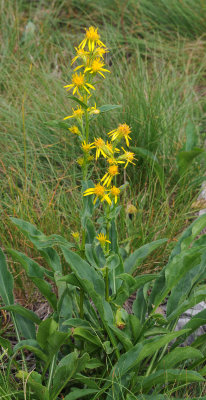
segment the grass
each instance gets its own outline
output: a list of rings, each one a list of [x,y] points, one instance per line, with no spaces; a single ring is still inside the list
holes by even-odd
[[[75,141],[61,125],[62,118],[70,113],[72,104],[63,88],[64,83],[69,81],[71,72],[70,63],[73,52],[73,45],[77,43],[86,25],[97,24],[111,51],[106,59],[112,73],[106,81],[100,84],[96,98],[98,104],[112,103],[122,105],[122,110],[105,114],[95,121],[91,134],[106,133],[123,121],[132,126],[133,145],[152,151],[158,157],[165,176],[166,198],[162,197],[161,189],[155,173],[140,157],[135,167],[128,170],[127,178],[133,184],[124,199],[124,206],[131,201],[138,206],[138,213],[134,222],[131,247],[135,248],[142,244],[160,237],[168,237],[171,244],[192,216],[190,208],[198,189],[198,185],[189,185],[198,172],[195,162],[184,181],[180,177],[175,163],[177,153],[184,143],[186,125],[189,119],[195,124],[201,146],[203,142],[201,133],[204,129],[204,72],[205,58],[204,51],[205,7],[202,1],[168,1],[156,0],[154,4],[145,0],[125,2],[102,2],[66,1],[47,2],[1,1],[2,58],[1,67],[1,91],[0,112],[2,116],[0,137],[2,150],[0,159],[1,187],[0,208],[1,212],[0,235],[2,245],[25,249],[27,245],[19,236],[9,221],[9,216],[17,216],[33,223],[48,234],[57,232],[69,238],[72,231],[79,229],[78,214],[81,199],[78,191],[80,172],[75,162],[78,147]],[[122,241],[129,235],[123,227],[124,208],[121,220],[123,230]],[[162,257],[161,265],[167,260],[167,251]],[[149,269],[154,267],[151,260]]]

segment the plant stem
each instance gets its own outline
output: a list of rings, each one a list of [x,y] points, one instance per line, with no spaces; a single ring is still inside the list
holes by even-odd
[[[80,311],[80,318],[83,319],[84,317],[84,311],[83,307],[84,299],[84,292],[82,288],[80,288],[80,305],[79,303]]]
[[[19,331],[18,326],[16,322],[16,320],[14,314],[15,313],[11,313],[14,324],[15,329],[16,333],[16,335],[19,343],[21,341]],[[23,350],[21,350],[22,359],[24,368],[25,371],[28,372],[26,361],[25,356],[23,352]]]
[[[106,265],[105,278],[105,297],[106,301],[109,301],[109,270],[107,266]]]
[[[47,386],[49,391],[52,383],[52,381],[53,375],[55,363],[56,357],[56,355],[54,355],[52,361],[49,372],[48,384]]]

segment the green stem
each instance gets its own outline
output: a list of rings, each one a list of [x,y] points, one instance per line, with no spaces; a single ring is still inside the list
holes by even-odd
[[[14,314],[15,313],[11,313],[14,324],[15,329],[16,333],[16,335],[19,343],[21,341],[19,332],[18,325],[17,326],[16,320]],[[26,361],[25,356],[23,352],[23,350],[21,350],[22,360],[24,368],[25,371],[28,372]]]
[[[49,372],[48,384],[47,385],[49,391],[52,383],[52,382],[54,370],[56,358],[56,355],[54,355],[52,360]]]
[[[109,270],[107,266],[106,265],[105,280],[105,297],[106,301],[109,301]]]
[[[79,303],[80,311],[80,318],[83,319],[84,317],[84,311],[83,307],[84,299],[84,292],[82,288],[80,288],[80,305]]]

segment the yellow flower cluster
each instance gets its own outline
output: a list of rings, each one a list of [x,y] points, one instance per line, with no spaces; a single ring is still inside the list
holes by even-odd
[[[111,71],[105,68],[104,57],[108,50],[105,45],[101,40],[97,28],[91,26],[86,30],[84,38],[78,47],[75,46],[76,54],[71,63],[72,65],[78,61],[80,63],[74,70],[70,84],[64,86],[68,91],[72,90],[73,95],[77,96],[76,100],[79,104],[77,108],[72,110],[72,115],[66,116],[63,120],[72,119],[76,119],[76,125],[72,125],[69,129],[70,132],[78,136],[81,142],[81,148],[83,153],[82,157],[78,158],[77,162],[82,168],[84,172],[83,177],[85,178],[87,170],[87,166],[94,158],[90,153],[94,148],[96,160],[102,155],[108,163],[107,169],[101,180],[92,188],[87,189],[84,193],[84,196],[94,195],[94,205],[99,198],[100,202],[106,201],[110,206],[113,201],[116,205],[120,194],[120,188],[116,187],[116,179],[119,174],[119,167],[123,164],[125,169],[129,163],[134,164],[134,153],[126,150],[122,147],[119,150],[118,146],[123,139],[129,148],[131,128],[125,123],[121,124],[115,129],[108,133],[108,138],[107,142],[100,137],[95,138],[93,143],[89,143],[89,120],[96,114],[100,114],[100,109],[97,108],[96,104],[90,105],[90,100],[95,89],[95,77],[97,74],[104,78],[106,73]]]

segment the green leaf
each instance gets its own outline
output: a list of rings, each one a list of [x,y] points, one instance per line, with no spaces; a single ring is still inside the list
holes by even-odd
[[[132,342],[131,341],[124,332],[119,329],[116,327],[112,325],[110,325],[111,330],[114,332],[116,337],[117,337],[124,347],[126,351],[130,350],[133,346]]]
[[[141,332],[141,328],[142,328],[140,321],[135,315],[131,314],[129,315],[129,319],[131,327],[133,337],[134,341],[134,343],[136,343],[139,336]]]
[[[140,381],[138,385],[141,391],[149,390],[154,386],[159,385],[157,384],[167,385],[173,382],[177,383],[186,384],[194,382],[203,382],[204,378],[198,373],[194,371],[187,370],[169,369],[165,369],[157,371],[151,374],[147,377],[138,377],[136,382]]]
[[[148,357],[152,357],[155,352],[169,343],[174,339],[186,332],[182,331],[177,332],[173,332],[163,336],[160,336],[145,340],[140,343],[138,343],[131,349],[127,352],[121,355],[119,359],[113,368],[110,376],[111,378],[115,376],[117,377],[117,379],[126,374],[132,369],[136,366],[140,364],[141,361]]]
[[[58,253],[50,246],[62,244],[72,248],[72,244],[68,243],[65,239],[58,235],[52,235],[49,237],[46,236],[33,225],[23,220],[15,218],[10,218],[12,221],[21,231],[34,245],[41,253],[44,257],[53,271],[58,272],[62,272],[62,267]]]
[[[88,107],[85,103],[78,99],[77,97],[69,95],[68,98],[70,98],[72,100],[76,102],[80,105],[85,109],[89,108]]]
[[[203,354],[198,350],[188,346],[186,347],[178,347],[166,354],[156,366],[157,369],[162,369],[167,370],[168,368],[172,368],[177,366],[178,365],[190,360],[196,359],[198,360],[203,358]]]
[[[33,353],[42,360],[46,362],[47,360],[47,356],[41,348],[36,340],[30,339],[26,339],[28,340],[23,340],[18,343],[14,346],[14,352],[16,352],[23,349],[26,349],[32,352]]]
[[[157,157],[151,152],[150,151],[143,148],[130,146],[130,150],[134,152],[136,154],[144,159],[145,159],[151,164],[155,171],[161,185],[163,193],[165,194],[164,174],[164,170],[160,165]]]
[[[58,329],[58,325],[56,321],[52,318],[47,318],[44,322],[43,320],[39,326],[39,328],[37,334],[37,341],[41,347],[47,354],[50,360],[54,354],[56,354],[62,345],[67,339],[70,335],[70,331],[69,333],[60,332],[56,329]]]
[[[125,272],[131,274],[135,271],[137,267],[141,265],[145,258],[149,256],[151,252],[157,249],[158,247],[167,242],[168,239],[161,239],[147,244],[143,246],[136,250],[132,253],[129,256],[124,262],[124,268]]]
[[[197,144],[198,138],[196,133],[195,126],[191,121],[188,121],[188,123],[186,127],[186,142],[185,149],[186,151],[190,151],[194,149],[193,148],[197,146]]]
[[[26,339],[36,339],[36,331],[35,324],[30,320],[29,320],[21,315],[15,313],[14,316],[15,319],[17,324],[18,329],[20,333],[20,336],[22,336]]]
[[[189,298],[182,302],[167,318],[168,322],[170,322],[178,317],[195,305],[205,300],[206,296],[206,286],[204,285],[201,286],[197,288],[199,289],[194,290],[189,297]],[[195,320],[194,319],[192,323],[194,323]]]
[[[84,260],[77,254],[69,250],[63,246],[61,246],[64,256],[66,260],[75,274],[77,278],[82,284],[82,286],[86,286],[85,281],[89,281],[93,286],[95,290],[99,295],[103,296],[105,295],[105,291],[104,282],[101,275],[96,271]]]
[[[175,255],[179,254],[182,250],[186,249],[190,249],[188,248],[191,247],[191,244],[193,241],[206,226],[206,214],[203,214],[203,215],[197,218],[183,233],[178,241],[178,242],[172,251],[169,259],[169,263]]]
[[[98,336],[93,334],[89,330],[82,327],[78,327],[73,330],[73,335],[76,336],[80,337],[90,342],[99,347],[102,347],[102,343]]]
[[[75,374],[75,381],[77,381],[83,384],[84,385],[85,385],[89,388],[99,390],[99,388],[95,381],[96,380],[91,379],[91,376],[85,376],[79,373]]]
[[[89,218],[87,218],[86,225],[86,243],[92,244],[95,238],[96,234],[95,228],[93,223],[91,219]]]
[[[12,311],[17,313],[21,315],[27,319],[33,322],[38,325],[42,322],[41,321],[39,317],[32,311],[24,308],[23,306],[16,304],[8,306],[0,307],[0,311],[2,308],[3,310]]]
[[[133,304],[132,309],[133,312],[136,317],[137,317],[141,324],[144,323],[147,310],[147,301],[146,303],[144,292],[143,287],[139,289],[136,295],[136,298]]]
[[[123,107],[121,105],[117,105],[107,104],[108,105],[104,105],[98,108],[99,109],[101,113],[107,112],[115,109]]]
[[[158,277],[154,274],[141,275],[134,278],[130,275],[125,273],[123,274],[118,275],[119,280],[120,279],[124,281],[123,282],[120,288],[117,292],[117,297],[116,295],[115,303],[119,305],[123,305],[126,300],[138,289],[145,285],[146,283],[151,281]]]
[[[20,379],[24,382],[28,382],[27,383],[35,394],[37,399],[40,400],[50,400],[49,393],[48,389],[40,383],[35,379],[33,379],[34,374],[35,374],[34,372],[30,373],[23,371],[18,371],[18,374],[17,372],[16,377]]]
[[[13,353],[12,347],[10,341],[0,336],[0,345],[3,349],[7,351],[9,356],[11,356]]]
[[[98,390],[94,389],[73,389],[71,393],[64,398],[64,400],[78,400],[86,396],[94,394],[98,392]]]
[[[183,175],[187,169],[191,166],[192,161],[198,156],[204,153],[205,155],[206,153],[204,149],[196,148],[192,149],[194,150],[188,151],[182,151],[178,153],[177,158],[177,162],[180,174]]]
[[[159,278],[155,282],[153,289],[150,296],[150,306],[155,305],[152,312],[153,314],[157,308],[165,298],[167,295],[190,270],[199,264],[201,260],[201,256],[204,251],[204,247],[195,247],[197,248],[192,248],[183,251],[172,258],[170,262],[169,262],[161,273]]]
[[[9,305],[14,304],[13,287],[13,279],[12,275],[8,269],[6,261],[4,254],[0,248],[0,295],[5,305]]]
[[[57,299],[54,293],[53,292],[52,287],[48,282],[44,280],[44,268],[43,268],[37,263],[28,257],[24,254],[20,252],[10,249],[9,252],[12,255],[13,259],[14,259],[21,263],[27,274],[27,275],[37,287],[44,297],[46,298],[53,309],[56,310],[57,306]]]
[[[93,358],[91,359],[87,362],[85,367],[89,369],[95,369],[97,368],[102,367],[106,364],[103,364],[102,362],[96,358]]]
[[[66,386],[69,381],[75,373],[77,369],[78,363],[78,354],[77,352],[73,352],[63,358],[59,363],[55,371],[55,373],[53,379],[53,388],[51,392],[51,400],[55,400],[64,387]]]

